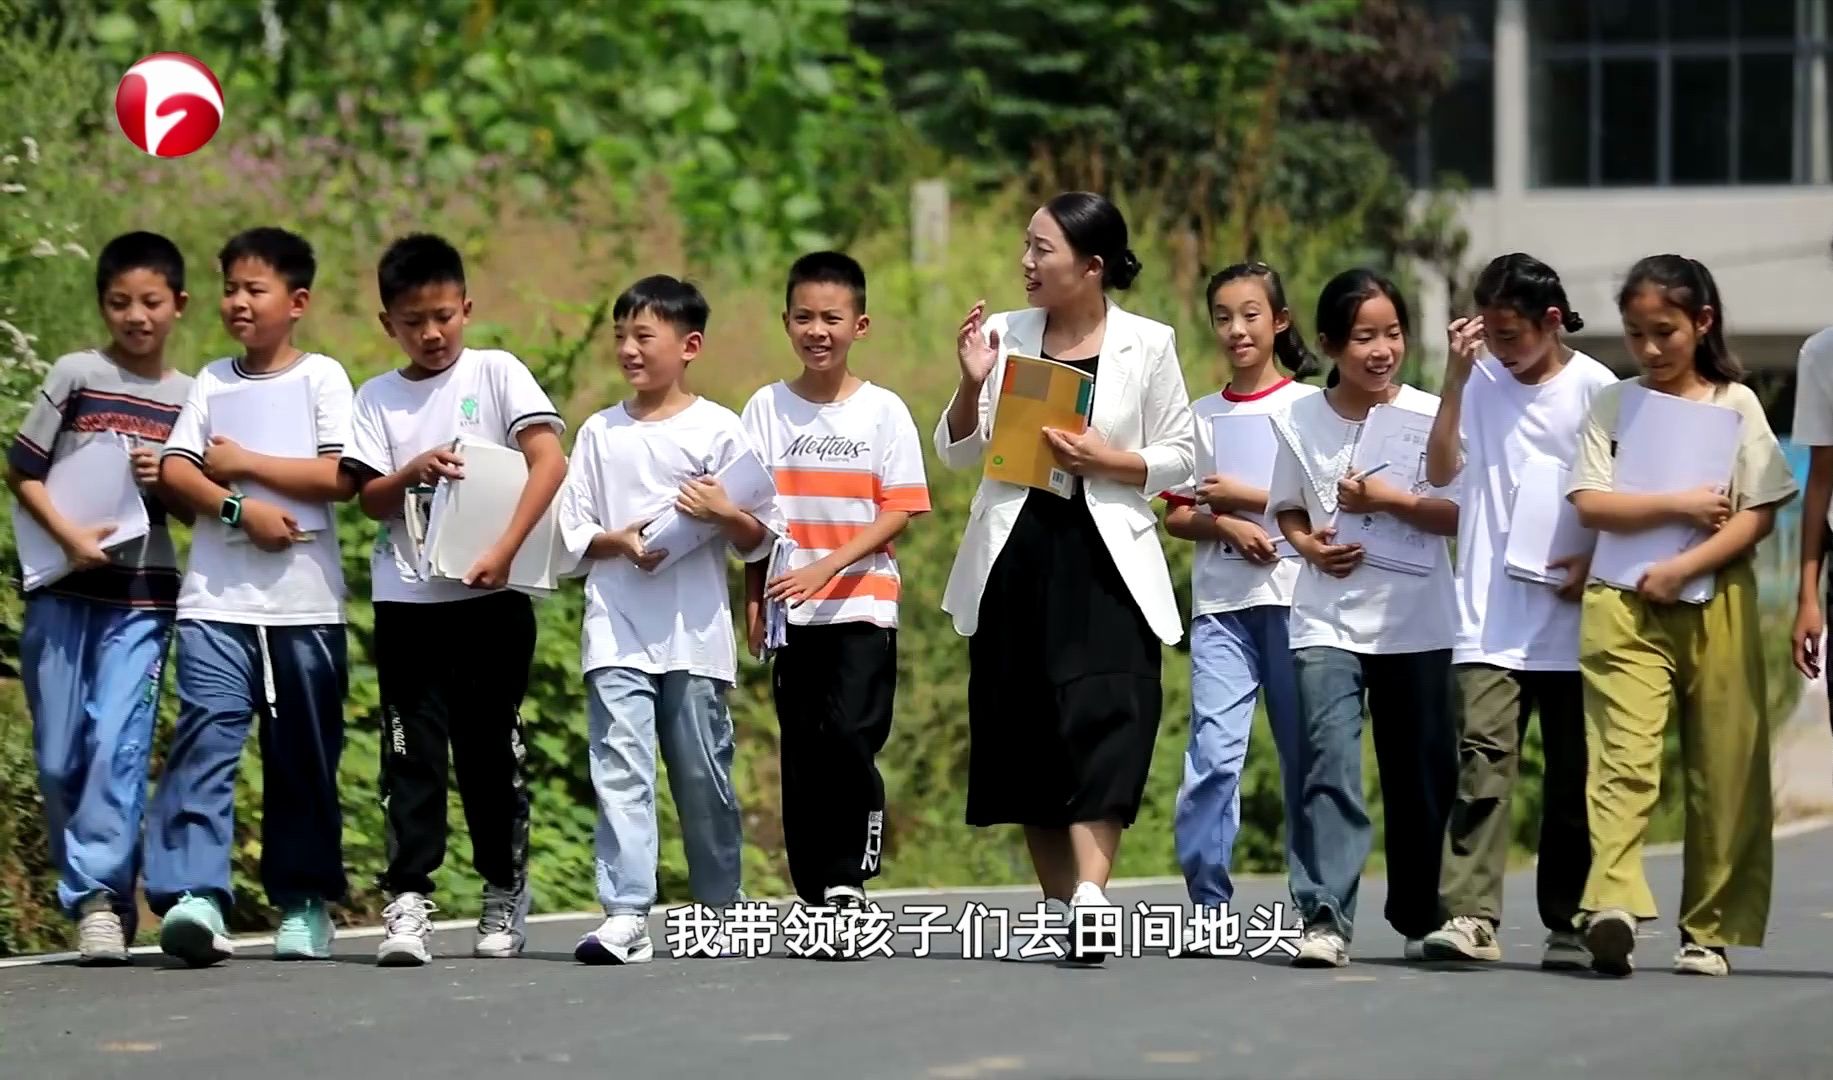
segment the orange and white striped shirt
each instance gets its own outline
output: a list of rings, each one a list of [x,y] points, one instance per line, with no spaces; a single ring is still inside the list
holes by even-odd
[[[782,381],[759,389],[741,414],[753,446],[773,471],[780,507],[796,549],[790,562],[792,569],[814,564],[860,534],[885,511],[927,512],[930,508],[920,437],[908,408],[895,393],[867,382],[840,402],[815,403],[798,396]],[[901,580],[891,544],[840,571],[811,601],[787,611],[791,625],[867,622],[896,629]]]

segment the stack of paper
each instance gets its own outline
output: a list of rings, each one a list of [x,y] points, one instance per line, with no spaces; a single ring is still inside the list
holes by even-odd
[[[1214,460],[1210,464],[1211,474],[1226,477],[1263,491],[1270,488],[1280,445],[1270,417],[1264,414],[1222,414],[1213,419]],[[1242,512],[1231,515],[1261,525],[1273,543],[1275,554],[1281,558],[1296,558],[1298,553],[1285,538],[1272,514],[1255,514]],[[1240,560],[1246,557],[1224,544],[1223,557]]]
[[[1741,438],[1742,417],[1732,408],[1676,397],[1633,384],[1623,387],[1617,428],[1613,491],[1633,493],[1673,493],[1704,487],[1728,490]],[[1684,552],[1707,538],[1707,532],[1687,524],[1668,524],[1633,534],[1600,533],[1591,567],[1593,578],[1621,588],[1635,590],[1649,568]],[[1705,573],[1687,582],[1679,595],[1682,602],[1703,603],[1711,598],[1716,576]]]
[[[1511,508],[1505,552],[1505,571],[1516,579],[1555,586],[1565,585],[1566,571],[1552,568],[1550,564],[1573,556],[1590,555],[1597,540],[1596,533],[1580,524],[1576,511],[1566,496],[1570,473],[1563,463],[1546,457],[1525,461]]]
[[[1426,483],[1426,450],[1434,417],[1389,405],[1377,405],[1369,411],[1353,454],[1349,471],[1357,475],[1383,465],[1379,480],[1407,491],[1422,490]],[[1335,544],[1362,544],[1365,564],[1420,577],[1432,573],[1445,539],[1419,529],[1390,514],[1349,514],[1338,511]]]
[[[134,479],[128,443],[119,434],[110,433],[92,439],[70,454],[55,459],[44,481],[50,500],[60,516],[83,529],[112,524],[115,530],[99,543],[106,550],[146,537],[150,526],[142,495]],[[15,501],[12,511],[16,545],[21,563],[23,589],[28,591],[61,579],[72,571],[67,556],[54,537]]]
[[[664,550],[667,556],[650,572],[659,573],[700,547],[718,537],[721,531],[719,524],[699,520],[680,514],[671,504],[647,524],[640,534],[645,550]],[[747,450],[715,474],[730,501],[742,511],[755,512],[769,504],[775,498],[776,490],[772,475],[755,453]],[[607,488],[617,482],[616,477],[606,477]]]
[[[420,576],[427,581],[437,579],[461,581],[474,564],[501,536],[518,503],[527,480],[527,462],[521,450],[463,437],[454,442],[451,449],[463,459],[463,479],[442,478],[426,506],[424,493],[410,492],[404,506],[410,538],[414,535],[416,518],[425,513],[424,538],[416,555]],[[541,597],[554,591],[573,561],[566,552],[556,522],[557,498],[545,510],[512,561],[508,588]]]
[[[995,403],[985,476],[997,480],[1052,492],[1065,499],[1073,495],[1075,476],[1059,467],[1043,430],[1048,427],[1079,435],[1086,430],[1092,416],[1094,376],[1070,365],[1033,356],[1008,354],[999,396]]]
[[[211,437],[223,436],[247,450],[267,456],[311,460],[319,457],[316,421],[309,382],[296,378],[268,381],[253,381],[210,395],[206,405]],[[233,487],[249,498],[279,506],[293,517],[303,535],[321,532],[331,528],[331,519],[326,504],[302,501],[280,493],[254,481],[238,481]],[[240,529],[227,531],[230,542],[249,543],[248,533]]]
[[[785,644],[788,619],[787,602],[766,600],[764,605],[765,627],[764,656],[768,657]],[[775,542],[765,575],[766,582],[774,580],[790,570],[791,556],[798,546],[789,537],[778,537]]]

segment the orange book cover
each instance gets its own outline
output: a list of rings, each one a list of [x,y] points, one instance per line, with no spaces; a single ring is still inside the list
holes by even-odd
[[[1065,499],[1073,494],[1075,477],[1059,467],[1043,432],[1046,427],[1076,433],[1084,432],[1091,419],[1094,377],[1076,367],[1038,357],[1010,353],[1004,360],[1005,372],[994,413],[984,475],[996,480],[1049,491]]]

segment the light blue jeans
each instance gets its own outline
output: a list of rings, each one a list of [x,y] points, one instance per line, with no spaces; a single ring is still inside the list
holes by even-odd
[[[21,676],[33,722],[34,748],[52,864],[59,876],[57,891],[61,908],[73,917],[84,900],[95,894],[107,895],[118,912],[133,912],[150,756],[165,657],[174,617],[170,612],[140,610],[40,592],[27,599],[20,643]]]
[[[601,668],[587,673],[591,775],[599,810],[595,833],[597,892],[606,915],[647,914],[656,900],[659,844],[656,746],[666,767],[686,851],[691,891],[698,902],[719,908],[740,899],[742,834],[739,808],[731,778],[735,735],[725,700],[726,683],[680,671],[658,676],[627,668]]]
[[[1193,904],[1214,909],[1231,901],[1234,890],[1229,870],[1241,822],[1240,787],[1258,697],[1263,693],[1279,762],[1285,819],[1287,863],[1296,887],[1302,884],[1303,866],[1294,856],[1296,835],[1307,826],[1301,810],[1304,778],[1299,761],[1303,726],[1288,635],[1289,607],[1271,605],[1195,618],[1191,630],[1191,729],[1174,821],[1175,849]]]

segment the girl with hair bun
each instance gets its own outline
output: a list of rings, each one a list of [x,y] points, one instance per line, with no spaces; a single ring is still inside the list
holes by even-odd
[[[1579,656],[1579,603],[1587,579],[1591,549],[1555,552],[1556,582],[1530,581],[1509,573],[1505,556],[1511,521],[1522,512],[1523,478],[1572,462],[1592,398],[1618,379],[1605,365],[1567,345],[1562,336],[1583,326],[1553,268],[1525,253],[1495,258],[1475,280],[1476,315],[1450,323],[1446,382],[1428,447],[1428,479],[1443,486],[1460,483],[1460,526],[1456,552],[1459,624],[1453,654],[1454,706],[1460,714],[1458,783],[1447,830],[1440,887],[1449,920],[1423,940],[1428,959],[1498,962],[1503,954],[1498,931],[1512,830],[1510,805],[1520,768],[1520,750],[1531,716],[1539,718],[1544,760],[1537,870],[1538,913],[1547,932],[1540,961],[1548,969],[1584,968],[1590,960],[1574,922],[1590,861],[1585,799],[1587,748]],[[1548,502],[1537,512],[1556,515],[1564,492],[1555,479],[1525,489]]]
[[[1045,432],[1059,466],[1075,478],[1070,498],[982,477],[942,606],[970,642],[968,824],[1020,824],[1056,931],[1044,949],[1019,952],[1030,936],[1017,933],[1004,959],[1052,961],[1074,952],[1073,909],[1108,906],[1104,893],[1123,830],[1135,820],[1145,787],[1161,710],[1161,647],[1181,640],[1181,621],[1149,498],[1188,479],[1193,463],[1192,417],[1171,328],[1125,311],[1108,298],[1107,289],[1127,289],[1139,272],[1121,212],[1099,194],[1072,192],[1054,197],[1031,217],[1020,262],[1029,309],[986,315],[983,300],[964,319],[957,336],[958,389],[935,429],[936,451],[950,469],[981,468],[1010,353],[1048,357],[1093,373],[1092,421],[1085,433]],[[1099,962],[1102,952],[1074,957]]]

